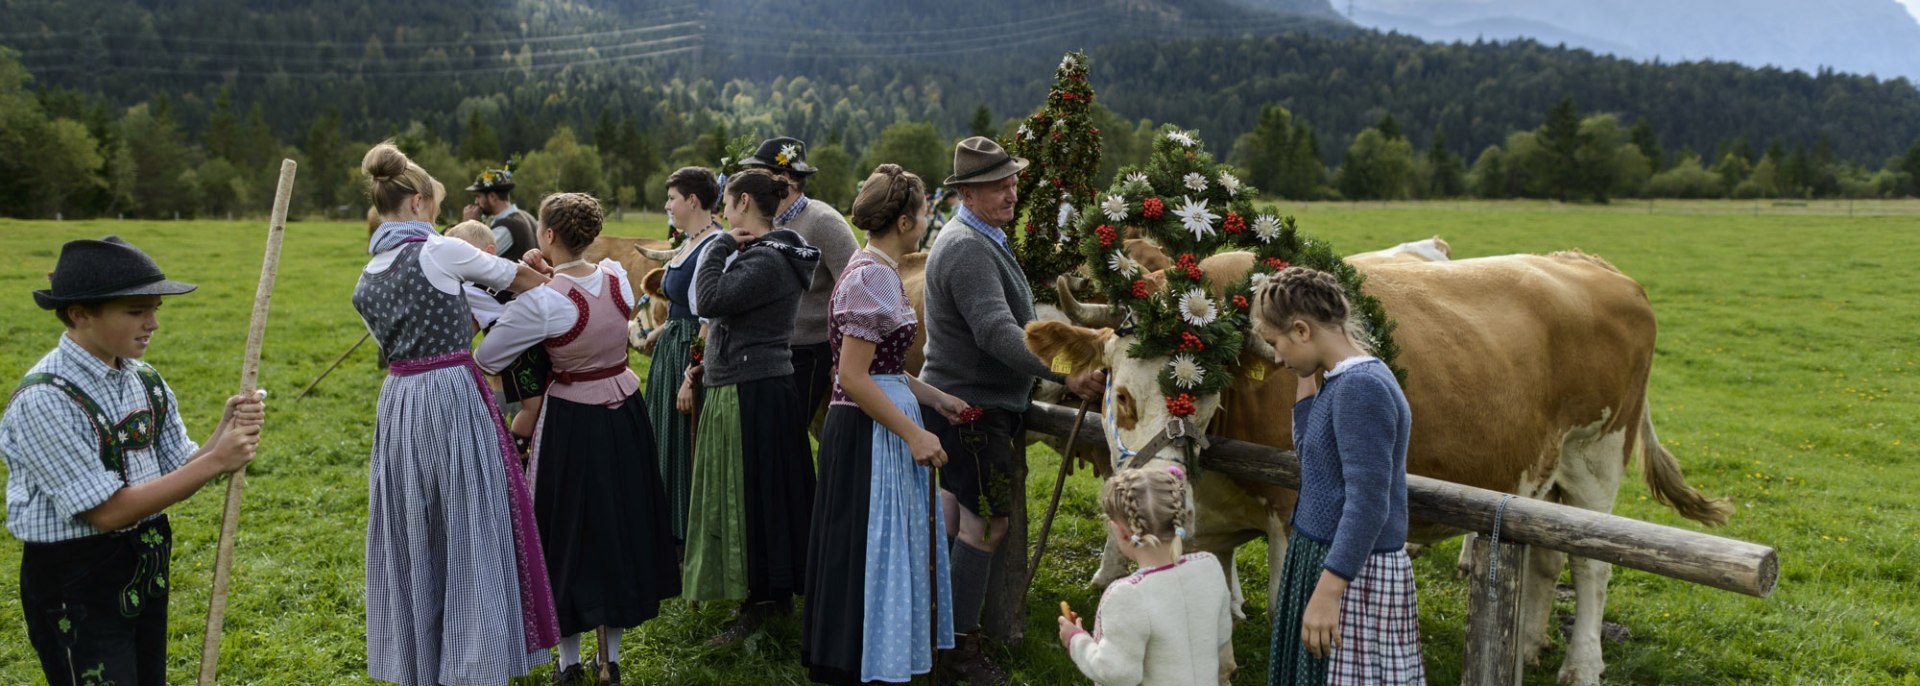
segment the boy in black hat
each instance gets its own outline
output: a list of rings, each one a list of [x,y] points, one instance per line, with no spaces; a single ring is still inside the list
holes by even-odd
[[[7,463],[6,527],[23,542],[20,592],[29,642],[38,654],[45,677],[54,686],[90,684],[155,685],[164,683],[171,533],[164,509],[186,498],[217,477],[246,465],[254,456],[264,409],[260,397],[231,396],[207,445],[197,446],[187,435],[172,390],[150,366],[141,361],[158,326],[156,314],[164,296],[188,293],[197,287],[166,279],[152,259],[115,235],[101,240],[75,240],[64,245],[48,290],[33,291],[36,304],[53,312],[67,328],[57,344],[22,380],[0,420],[0,455]]]
[[[800,301],[789,343],[794,371],[791,382],[803,403],[808,422],[823,409],[831,389],[833,360],[828,337],[828,315],[835,284],[859,244],[845,218],[828,203],[810,200],[804,195],[807,178],[819,170],[806,162],[807,150],[805,142],[789,137],[775,137],[762,142],[753,156],[741,161],[747,168],[762,168],[785,178],[800,192],[788,195],[776,209],[775,228],[790,228],[809,245],[822,251],[810,285]]]
[[[491,218],[490,226],[493,231],[496,254],[511,261],[517,261],[529,250],[536,248],[535,219],[511,201],[510,193],[515,187],[512,174],[513,165],[511,159],[504,169],[487,169],[466,190],[475,194],[473,203],[463,209],[463,220],[478,220],[483,214]]]

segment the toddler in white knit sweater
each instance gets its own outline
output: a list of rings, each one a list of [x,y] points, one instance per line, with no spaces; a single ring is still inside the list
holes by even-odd
[[[1123,554],[1136,563],[1139,571],[1110,585],[1102,597],[1091,634],[1082,627],[1079,618],[1062,602],[1063,616],[1059,618],[1060,638],[1081,673],[1103,686],[1225,684],[1234,667],[1226,652],[1232,637],[1227,577],[1219,561],[1209,553],[1180,554],[1180,542],[1191,519],[1185,477],[1178,467],[1121,470],[1109,478],[1102,491],[1102,505]]]

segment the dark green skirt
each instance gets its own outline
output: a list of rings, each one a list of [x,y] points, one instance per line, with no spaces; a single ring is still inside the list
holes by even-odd
[[[697,318],[668,319],[657,338],[649,369],[645,395],[649,420],[652,425],[659,471],[670,519],[670,529],[675,540],[685,541],[692,470],[691,417],[675,409],[676,397],[684,379],[684,373],[691,364],[690,343],[697,337],[699,325]]]
[[[1320,578],[1330,546],[1310,539],[1296,531],[1290,534],[1277,595],[1274,601],[1269,686],[1322,686],[1327,683],[1328,660],[1313,657],[1301,643],[1301,626],[1305,611]]]

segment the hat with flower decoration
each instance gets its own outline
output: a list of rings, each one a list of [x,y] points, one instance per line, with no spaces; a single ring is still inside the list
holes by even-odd
[[[806,146],[802,141],[789,137],[775,137],[763,141],[752,156],[741,161],[741,166],[766,168],[772,171],[796,174],[804,176],[820,171],[806,162]]]
[[[511,191],[515,186],[513,179],[513,171],[516,165],[514,160],[509,159],[502,168],[485,170],[477,177],[475,182],[464,190],[471,192],[478,192],[497,191],[504,192]]]

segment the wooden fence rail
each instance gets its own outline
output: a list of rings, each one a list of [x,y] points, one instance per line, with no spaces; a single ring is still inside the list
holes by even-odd
[[[1527,563],[1526,546],[1536,546],[1761,598],[1769,596],[1778,580],[1779,561],[1772,547],[1526,498],[1507,499],[1507,494],[1410,474],[1407,480],[1410,517],[1471,532],[1490,531],[1504,499],[1499,546],[1478,536],[1470,549],[1481,568],[1497,556],[1505,573],[1497,583],[1477,573],[1472,580],[1462,683],[1478,686],[1518,684],[1521,676],[1517,621],[1522,592],[1516,584]],[[1295,452],[1209,435],[1209,446],[1200,456],[1196,478],[1228,476],[1296,489],[1299,484],[1299,464]],[[1025,416],[1026,430],[1063,437],[1073,429],[1074,409],[1035,402]],[[1106,445],[1097,421],[1080,426],[1078,443],[1091,446]],[[990,614],[989,630],[1013,620],[1009,610]],[[1015,599],[1025,599],[1025,587],[991,584]],[[1016,533],[1023,529],[1024,513],[1016,512]],[[1000,635],[1018,638],[1018,627]]]

